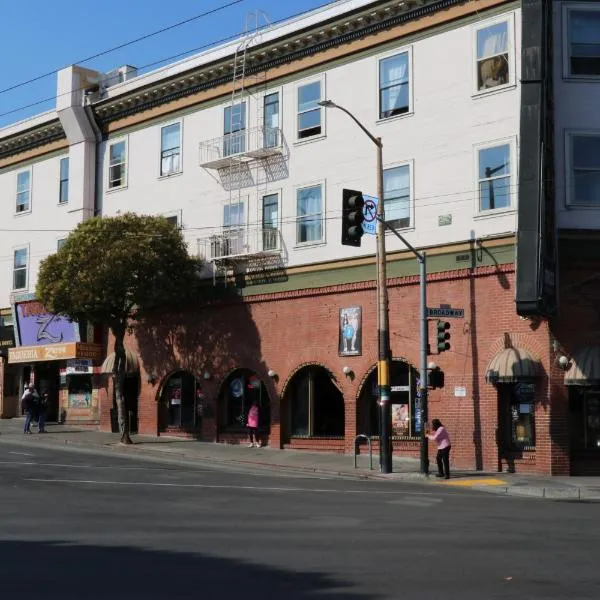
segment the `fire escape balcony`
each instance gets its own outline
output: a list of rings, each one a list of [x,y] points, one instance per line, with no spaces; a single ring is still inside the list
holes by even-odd
[[[280,128],[259,126],[231,133],[199,143],[199,158],[200,166],[207,169],[221,169],[231,167],[237,164],[269,159],[271,157],[282,155],[284,146],[282,133]]]
[[[207,260],[213,262],[231,260],[241,260],[256,257],[281,254],[282,247],[281,240],[281,233],[279,229],[262,227],[258,228],[235,227],[225,227],[221,233],[212,235],[210,237],[198,240],[198,253]]]

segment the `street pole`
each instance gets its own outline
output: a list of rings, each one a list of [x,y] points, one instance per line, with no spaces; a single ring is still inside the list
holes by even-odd
[[[421,385],[420,396],[420,408],[421,412],[420,417],[420,472],[427,475],[429,471],[428,446],[428,439],[426,433],[426,425],[428,421],[428,399],[427,370],[428,332],[427,309],[426,278],[427,280],[426,260],[426,256],[425,252],[421,252],[418,259],[420,274],[420,381]]]
[[[377,255],[376,260],[377,264],[378,340],[378,387],[381,416],[380,440],[381,473],[392,473],[391,422],[390,391],[390,356],[388,299],[386,265],[384,194],[382,148],[382,141],[379,136],[376,140],[377,150],[377,182],[378,194],[376,240]]]

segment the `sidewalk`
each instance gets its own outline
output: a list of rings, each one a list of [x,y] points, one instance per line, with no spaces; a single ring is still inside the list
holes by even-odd
[[[111,453],[160,462],[194,465],[201,463],[229,465],[256,469],[311,473],[358,479],[419,482],[425,485],[437,485],[464,488],[503,495],[535,497],[562,500],[589,500],[600,501],[600,477],[548,477],[529,475],[458,470],[452,472],[452,479],[447,481],[421,475],[419,471],[419,460],[393,457],[393,473],[383,475],[379,469],[378,456],[373,454],[373,470],[369,469],[369,453],[358,456],[355,470],[353,456],[321,452],[317,453],[311,452],[262,448],[248,448],[244,445],[231,445],[162,436],[158,437],[134,435],[134,445],[124,446],[119,443],[117,435],[78,427],[49,424],[46,434],[22,435],[23,419],[0,420],[0,442],[12,443],[31,448],[68,448],[82,452],[99,453]]]

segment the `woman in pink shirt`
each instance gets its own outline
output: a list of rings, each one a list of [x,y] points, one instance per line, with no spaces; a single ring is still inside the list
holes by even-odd
[[[259,424],[259,409],[258,402],[254,401],[251,406],[248,413],[247,422],[249,433],[250,440],[249,447],[255,447],[260,448],[260,443],[258,439],[257,431]]]
[[[439,419],[433,419],[432,422],[433,434],[427,434],[428,438],[436,442],[438,447],[438,451],[436,456],[436,460],[438,468],[438,473],[436,477],[450,479],[449,458],[451,447],[451,443],[449,435],[446,429],[442,424]]]

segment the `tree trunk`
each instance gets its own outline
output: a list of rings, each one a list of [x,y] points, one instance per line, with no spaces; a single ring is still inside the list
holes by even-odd
[[[113,331],[115,338],[114,351],[115,355],[115,359],[113,367],[113,374],[118,414],[118,418],[119,430],[121,434],[121,443],[126,444],[133,444],[130,435],[130,430],[129,417],[125,401],[124,392],[124,386],[126,371],[126,359],[124,343],[125,328],[121,330]]]

